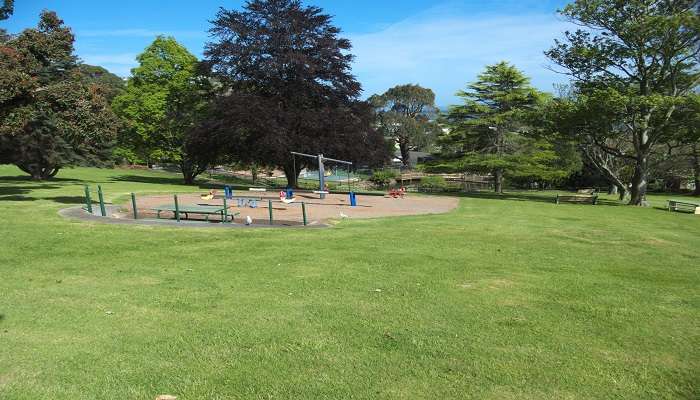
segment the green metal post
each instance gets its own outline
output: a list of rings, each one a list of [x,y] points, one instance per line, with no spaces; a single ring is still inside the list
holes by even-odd
[[[270,200],[268,200],[269,219],[270,226],[271,225],[273,225],[273,214],[272,201]]]
[[[106,211],[104,203],[103,193],[100,185],[98,185],[98,196],[100,208],[101,215],[104,217],[106,216]]]
[[[135,220],[138,219],[138,213],[137,209],[136,198],[134,193],[131,193],[132,206],[134,218]]]
[[[86,210],[91,214],[93,213],[91,196],[90,195],[90,189],[88,185],[85,185],[85,194]]]
[[[303,221],[303,225],[305,226],[307,225],[307,221],[306,206],[304,202],[302,202],[302,207]]]
[[[175,213],[175,217],[177,222],[180,222],[180,216],[178,200],[176,193],[174,196]]]
[[[224,196],[223,199],[223,205],[224,209],[223,214],[224,217],[222,223],[224,223],[228,222],[228,217],[227,208],[228,210],[226,196]]]

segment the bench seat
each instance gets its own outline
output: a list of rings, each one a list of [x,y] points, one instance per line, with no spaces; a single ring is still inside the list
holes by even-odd
[[[588,195],[576,194],[574,195],[557,195],[555,199],[555,203],[559,204],[563,202],[583,204],[588,204],[597,205],[598,195],[592,194],[594,195]]]
[[[236,216],[240,215],[239,211],[234,213],[227,212],[227,209],[222,206],[202,205],[183,205],[176,208],[174,204],[168,204],[154,207],[151,209],[157,212],[157,218],[161,218],[161,212],[170,212],[174,214],[178,212],[182,215],[184,215],[184,219],[189,219],[189,214],[193,214],[204,215],[206,221],[209,221],[209,215],[220,215],[222,222],[228,222],[229,216],[232,222]]]

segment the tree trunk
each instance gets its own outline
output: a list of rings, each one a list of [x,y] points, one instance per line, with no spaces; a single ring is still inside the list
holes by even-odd
[[[694,178],[695,188],[693,192],[693,196],[700,196],[700,144],[696,143],[693,146],[693,158],[692,156]]]
[[[408,142],[403,140],[399,140],[399,149],[400,149],[402,165],[407,168],[410,168],[410,151],[409,144]]]
[[[252,166],[251,169],[252,182],[254,185],[257,181],[258,176],[258,172],[259,170],[257,166]]]
[[[500,194],[503,193],[502,182],[503,184],[503,170],[501,169],[498,169],[494,170],[494,182],[495,192]]]
[[[636,162],[631,184],[631,197],[628,205],[645,206],[646,204],[646,195],[648,183],[647,179],[648,169],[648,161],[646,155],[640,155]]]
[[[609,187],[608,194],[610,195],[614,195],[618,194],[619,190],[618,186],[611,184]]]
[[[30,175],[32,180],[39,181],[47,180],[53,177],[60,171],[60,167],[52,166],[41,166],[37,164],[26,165],[24,164],[16,164],[16,166],[24,172]]]
[[[628,190],[627,187],[620,185],[621,186],[617,186],[617,192],[619,196],[619,201],[624,201],[624,200],[628,194]]]
[[[627,195],[628,191],[626,186],[611,165],[610,160],[610,156],[599,152],[590,147],[584,146],[582,149],[583,153],[590,162],[610,183],[612,188],[616,188],[620,201],[623,201]]]
[[[298,178],[300,171],[301,170],[295,170],[294,166],[292,165],[285,165],[283,168],[284,173],[287,180],[287,186],[291,188],[297,188],[298,184]]]
[[[184,159],[180,164],[181,171],[183,175],[183,180],[186,185],[194,185],[196,177],[206,170],[206,166],[201,166],[195,162]]]

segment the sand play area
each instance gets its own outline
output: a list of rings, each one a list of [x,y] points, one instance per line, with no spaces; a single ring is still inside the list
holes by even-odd
[[[402,198],[395,198],[384,196],[357,195],[357,206],[351,208],[348,194],[328,194],[325,199],[320,199],[318,194],[310,193],[296,193],[294,202],[287,204],[281,201],[277,192],[236,192],[234,197],[226,201],[229,215],[240,213],[234,217],[234,223],[243,224],[249,216],[256,225],[269,225],[270,217],[269,205],[271,201],[273,221],[275,225],[303,225],[302,203],[305,204],[308,225],[324,224],[332,220],[338,220],[346,218],[357,219],[441,213],[446,213],[457,207],[459,200],[453,197],[431,196],[408,194]],[[139,218],[157,218],[156,207],[174,205],[173,195],[137,196],[137,209]],[[178,203],[180,207],[195,206],[223,206],[223,197],[219,195],[210,200],[201,198],[200,194],[178,194]],[[112,216],[121,219],[132,219],[133,215],[131,201],[120,205],[120,211]],[[206,216],[194,213],[186,216],[190,220],[205,220]],[[174,219],[174,212],[162,211],[160,217],[164,219]],[[219,214],[209,216],[209,221],[214,223],[222,221]]]

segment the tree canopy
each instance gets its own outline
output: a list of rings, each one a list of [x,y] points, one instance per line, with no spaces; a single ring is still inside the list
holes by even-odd
[[[215,79],[223,85],[217,104],[218,125],[228,154],[239,161],[279,167],[284,170],[289,184],[295,186],[299,169],[295,171],[290,151],[320,153],[361,163],[382,162],[387,156],[384,141],[373,127],[371,108],[357,99],[362,88],[350,71],[352,58],[350,41],[340,36],[340,30],[331,24],[331,17],[317,7],[303,6],[299,0],[254,0],[246,3],[242,11],[219,9],[210,32],[214,40],[206,45],[205,52],[206,61]]]
[[[137,58],[139,65],[134,68],[123,93],[114,99],[113,106],[118,115],[125,121],[126,128],[120,138],[120,146],[133,152],[142,160],[149,164],[155,162],[171,162],[180,165],[186,183],[192,183],[195,177],[205,169],[206,165],[194,163],[185,148],[188,134],[195,128],[207,102],[209,87],[207,79],[200,75],[198,69],[198,59],[172,37],[158,36]]]
[[[36,179],[44,179],[54,176],[62,167],[80,164],[99,165],[109,161],[109,151],[118,124],[99,88],[84,81],[81,77],[76,59],[73,53],[73,36],[71,31],[55,13],[46,11],[41,14],[38,27],[8,38],[0,43],[0,85],[3,89],[0,93],[0,162],[13,163]]]
[[[83,63],[78,66],[81,75],[87,84],[95,85],[101,89],[106,100],[111,103],[111,102],[115,97],[123,92],[126,86],[124,79],[110,72],[106,69],[100,66],[95,66]]]
[[[651,159],[665,151],[665,146],[673,137],[672,120],[680,102],[697,87],[700,77],[698,66],[700,21],[694,0],[672,0],[666,1],[644,0],[576,0],[561,11],[563,16],[582,27],[574,32],[566,32],[563,40],[557,40],[553,48],[545,53],[573,79],[577,92],[570,109],[576,117],[571,119],[569,132],[596,147],[596,150],[618,159],[623,159],[633,164],[634,172],[631,178],[631,205],[643,205],[646,192]]]
[[[438,125],[434,122],[438,111],[435,105],[435,95],[432,90],[418,85],[407,84],[397,86],[380,95],[372,96],[369,101],[375,109],[377,116],[377,124],[380,131],[399,148],[401,160],[404,166],[408,166],[410,151],[431,150],[439,131]]]
[[[454,169],[465,171],[489,172],[493,175],[496,191],[501,193],[504,177],[519,178],[527,178],[544,181],[554,181],[568,175],[572,166],[565,166],[558,157],[555,145],[542,138],[537,138],[529,134],[529,116],[543,100],[543,95],[530,86],[528,78],[514,66],[506,62],[502,62],[487,67],[476,82],[469,85],[467,90],[459,92],[458,96],[464,100],[464,104],[451,107],[445,117],[445,123],[449,131],[440,138],[443,149],[443,161],[428,168],[437,169]]]

